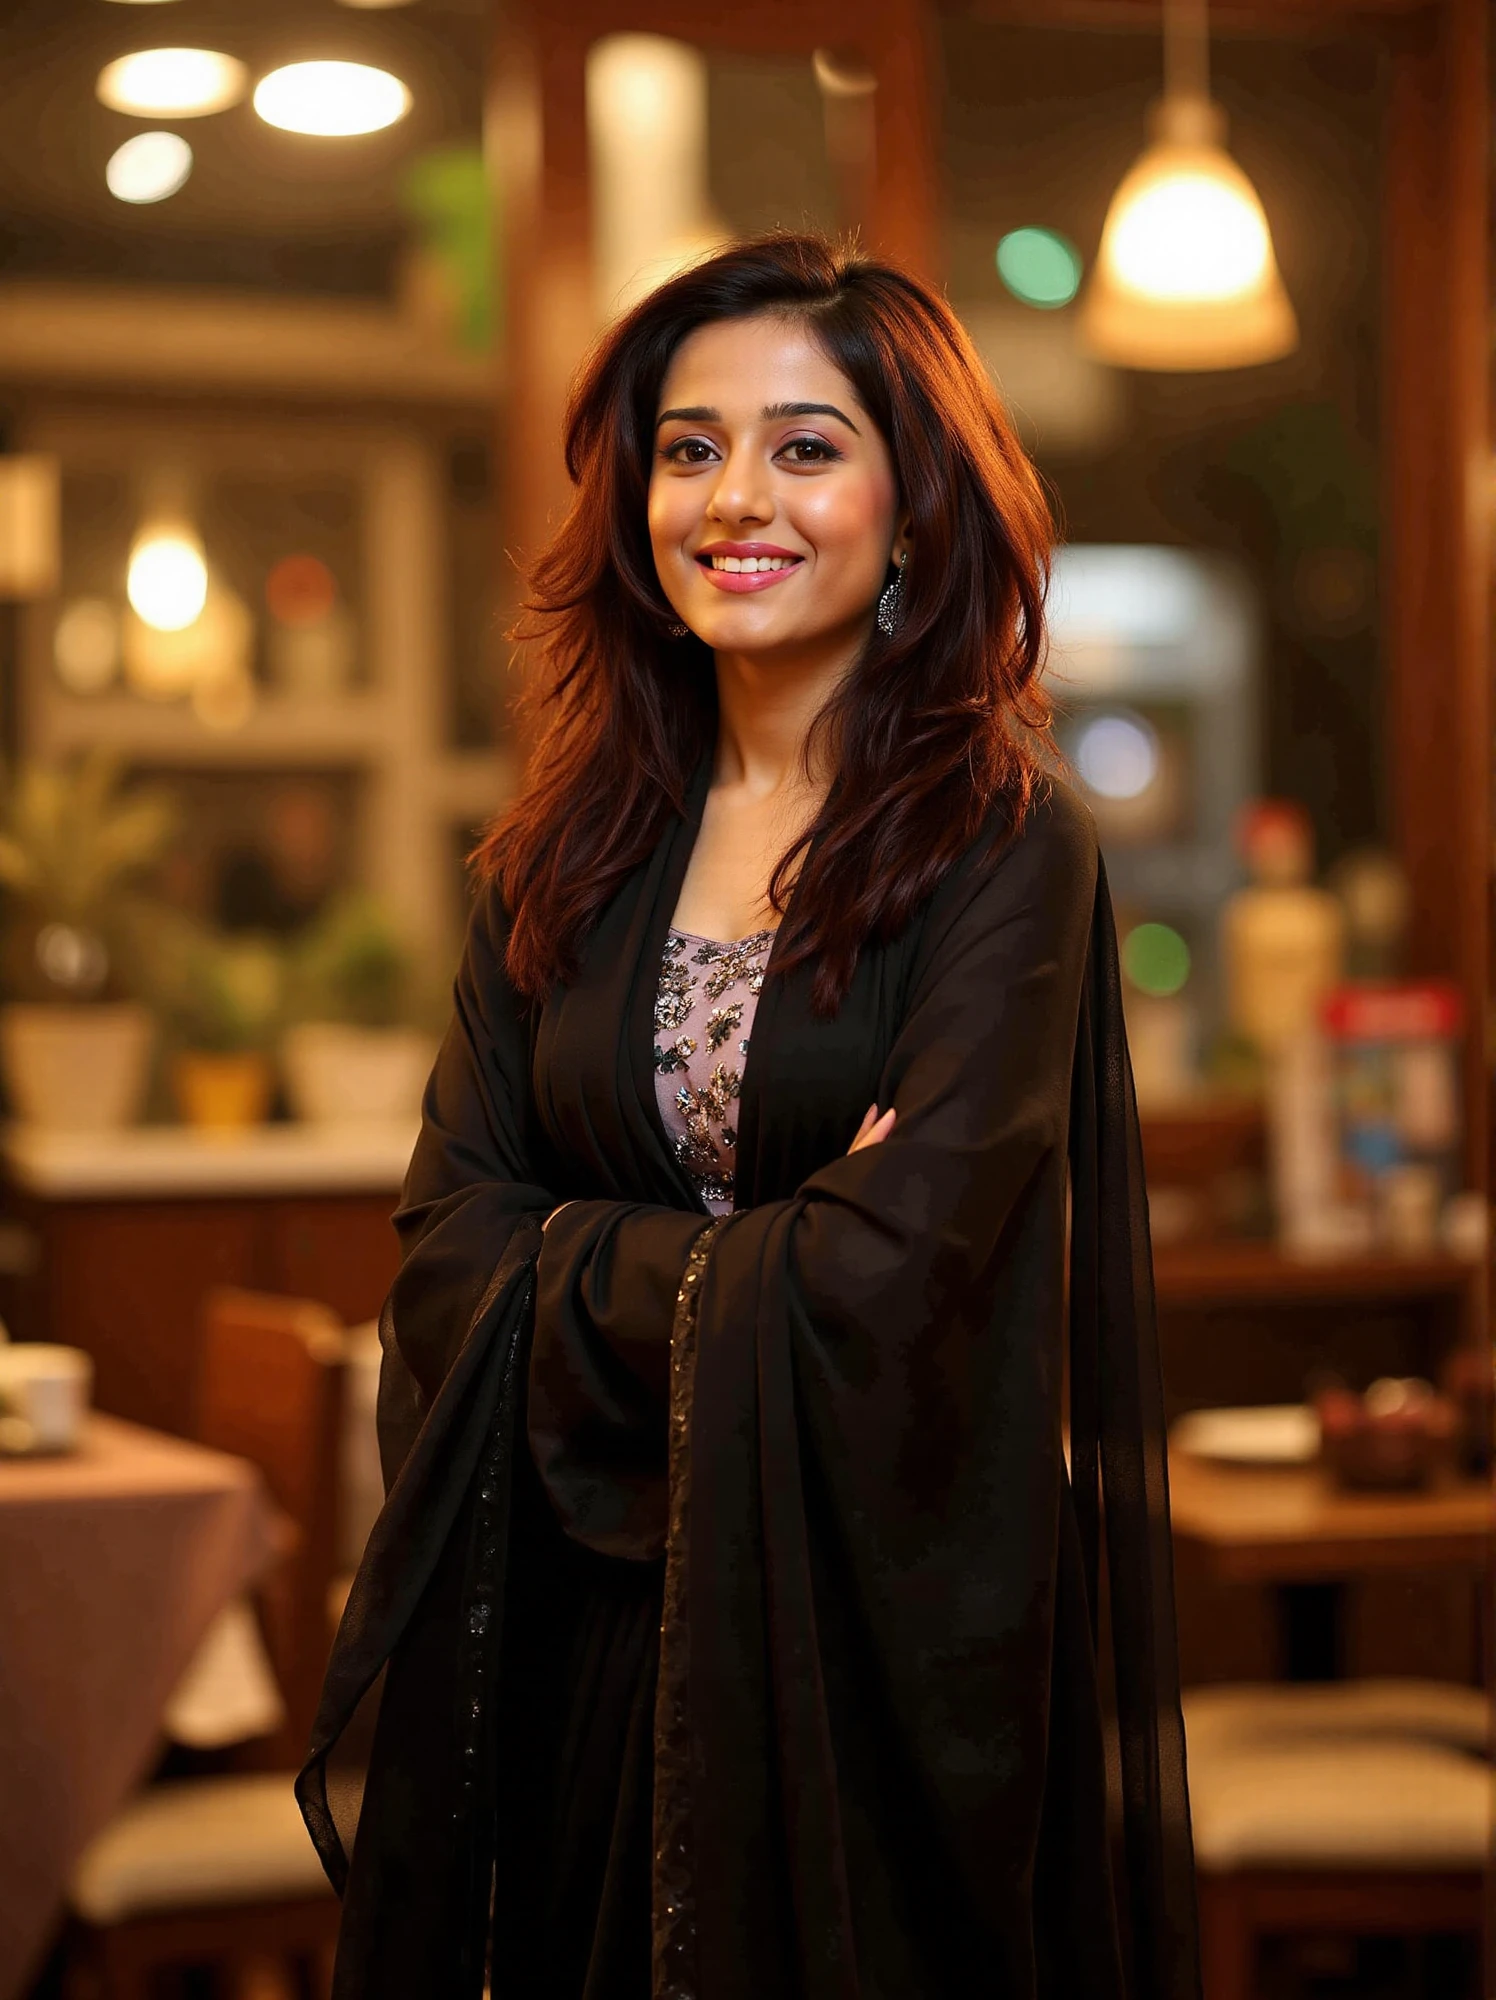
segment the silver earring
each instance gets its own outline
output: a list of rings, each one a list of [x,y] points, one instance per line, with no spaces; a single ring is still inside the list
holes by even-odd
[[[667,636],[672,640],[680,640],[688,636],[689,628],[684,622],[672,621],[666,627]]]
[[[908,560],[906,552],[900,559],[898,570],[879,598],[876,617],[879,629],[886,636],[892,638],[896,633],[902,620],[902,599],[904,567]]]

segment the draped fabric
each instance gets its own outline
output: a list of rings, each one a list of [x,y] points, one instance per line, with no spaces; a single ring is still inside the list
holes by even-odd
[[[487,1967],[495,2000],[952,2000],[976,1992],[1028,2000],[1196,2000],[1199,1988],[1146,1206],[1106,884],[1088,815],[1058,783],[1013,834],[995,824],[896,940],[868,944],[836,1018],[813,1015],[809,967],[765,978],[741,1084],[735,1212],[715,1230],[671,1149],[654,1099],[652,1010],[662,952],[706,793],[703,767],[671,831],[603,913],[575,979],[535,1008],[519,1002],[504,974],[505,913],[494,893],[479,899],[397,1224],[405,1256],[382,1320],[381,1437],[390,1495],[344,1614],[299,1797],[345,1909],[336,1988],[341,2000],[480,1995]],[[1114,1688],[1121,1812],[1110,1817],[1102,1681]],[[845,1153],[872,1101],[899,1112],[887,1142]],[[689,1367],[669,1344],[688,1265],[695,1275]],[[651,1923],[667,1903],[678,1918],[651,1977]],[[656,1805],[684,1838],[655,1855]]]

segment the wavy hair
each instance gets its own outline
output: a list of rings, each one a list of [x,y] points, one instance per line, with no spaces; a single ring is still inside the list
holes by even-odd
[[[1052,520],[1040,483],[963,328],[944,301],[905,272],[812,235],[774,234],[726,249],[659,286],[605,333],[578,378],[568,408],[564,448],[575,495],[563,525],[532,567],[520,641],[534,745],[520,794],[486,831],[472,859],[480,875],[497,882],[512,919],[506,964],[517,990],[535,1000],[575,971],[590,928],[628,874],[654,849],[716,733],[715,684],[709,650],[692,635],[677,639],[653,562],[646,511],[659,397],[675,350],[699,326],[770,314],[804,322],[886,439],[911,531],[900,627],[892,638],[877,631],[818,719],[834,775],[818,818],[775,867],[768,892],[786,927],[772,960],[777,973],[814,961],[813,1005],[822,1015],[836,1011],[866,940],[893,938],[998,810],[999,827],[1016,828],[1033,798],[1050,719],[1039,685]]]

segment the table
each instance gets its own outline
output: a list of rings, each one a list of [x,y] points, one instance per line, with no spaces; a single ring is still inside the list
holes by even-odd
[[[1322,1466],[1261,1470],[1218,1465],[1174,1449],[1169,1458],[1173,1532],[1177,1542],[1194,1546],[1214,1579],[1234,1583],[1268,1583],[1278,1587],[1285,1667],[1290,1679],[1336,1678],[1343,1649],[1340,1627],[1344,1584],[1358,1576],[1410,1570],[1459,1569],[1482,1572],[1496,1543],[1496,1498],[1486,1482],[1460,1481],[1412,1493],[1352,1493],[1335,1486]]]
[[[54,1459],[0,1461],[0,2000],[22,1993],[60,1913],[70,1872],[89,1839],[111,1818],[154,1761],[165,1703],[218,1611],[262,1571],[275,1549],[275,1514],[256,1469],[245,1461],[96,1414],[77,1453]]]

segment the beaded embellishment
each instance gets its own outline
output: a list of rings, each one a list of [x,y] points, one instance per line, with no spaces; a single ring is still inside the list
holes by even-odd
[[[712,1246],[728,1217],[708,1223],[694,1240],[679,1286],[671,1333],[668,1469],[669,1500],[659,1666],[654,1721],[653,1883],[652,1914],[653,2000],[697,2000],[696,1921],[691,1838],[691,1745],[688,1710],[687,1542],[690,1500],[690,1435],[700,1291]]]
[[[731,1210],[735,1188],[736,1105],[741,1093],[742,1068],[774,932],[767,929],[727,944],[671,930],[663,950],[655,1006],[656,1041],[653,1052],[658,1103],[679,1162],[707,1207],[720,1214]]]

